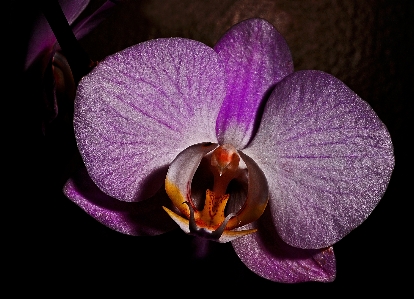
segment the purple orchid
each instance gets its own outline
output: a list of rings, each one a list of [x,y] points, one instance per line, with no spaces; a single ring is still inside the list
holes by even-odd
[[[74,126],[78,146],[86,167],[67,182],[64,189],[65,195],[103,224],[122,233],[137,235],[157,235],[176,227],[175,222],[187,233],[221,242],[231,241],[235,251],[245,265],[260,276],[276,282],[333,281],[336,273],[335,256],[331,246],[364,221],[376,206],[386,190],[394,164],[393,148],[388,131],[369,105],[335,77],[320,71],[293,71],[292,59],[286,42],[271,24],[261,19],[250,19],[235,25],[221,38],[213,49],[199,42],[182,38],[155,39],[133,46],[108,57],[80,82],[75,103]]]

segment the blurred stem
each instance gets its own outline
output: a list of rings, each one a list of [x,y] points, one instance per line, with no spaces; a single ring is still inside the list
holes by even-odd
[[[57,0],[40,0],[41,9],[47,20],[69,64],[76,84],[77,85],[81,78],[89,72],[94,65],[88,55],[80,45],[71,29],[69,24]]]

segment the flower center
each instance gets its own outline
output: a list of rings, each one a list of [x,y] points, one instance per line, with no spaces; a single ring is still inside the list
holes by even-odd
[[[214,177],[213,191],[208,189],[207,188],[204,206],[201,211],[194,210],[195,223],[199,227],[211,229],[216,229],[225,221],[225,208],[230,196],[226,191],[228,185],[232,179],[236,178],[240,171],[239,167],[240,157],[235,149],[232,145],[226,144],[218,147],[214,150],[211,156],[211,167]]]
[[[255,230],[232,230],[258,219],[267,205],[268,196],[266,179],[261,171],[251,158],[241,154],[230,143],[218,146],[213,144],[197,144],[180,153],[170,166],[165,183],[167,193],[175,206],[185,218],[164,207],[163,208],[178,225],[187,233],[222,242],[230,241],[236,238],[257,231]],[[212,188],[205,191],[205,199],[202,209],[197,208],[196,202],[191,193],[191,183],[195,173],[203,157],[210,157],[210,170],[214,179]],[[226,217],[225,210],[230,197],[226,192],[231,181],[238,178],[242,177],[246,177],[249,191],[239,198],[239,204],[237,213],[229,213]],[[258,186],[249,187],[250,183],[259,180]],[[241,159],[245,162],[247,169],[240,167]],[[262,187],[263,191],[256,191]]]

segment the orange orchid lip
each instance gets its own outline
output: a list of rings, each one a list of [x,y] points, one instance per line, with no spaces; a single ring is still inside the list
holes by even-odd
[[[236,239],[243,236],[253,233],[257,231],[257,229],[240,230],[226,230],[225,227],[228,221],[234,214],[229,214],[220,226],[216,230],[212,230],[208,228],[202,227],[201,228],[197,226],[194,220],[194,211],[191,212],[190,220],[187,219],[177,214],[171,210],[163,206],[163,208],[171,218],[173,220],[174,220],[185,233],[211,240],[216,241],[220,243],[225,243]]]

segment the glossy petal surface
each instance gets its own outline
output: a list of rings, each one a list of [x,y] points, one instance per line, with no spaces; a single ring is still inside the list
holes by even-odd
[[[167,195],[162,190],[154,197],[142,202],[137,203],[123,202],[104,194],[93,182],[88,175],[86,169],[82,169],[65,184],[64,191],[65,195],[90,215],[106,226],[122,233],[136,236],[149,235],[156,235],[164,233],[176,227],[175,223],[169,218],[162,208],[162,206],[170,206],[170,201]]]
[[[318,281],[327,282],[335,280],[336,264],[334,253],[332,248],[315,250],[294,248],[285,243],[278,235],[273,226],[269,209],[266,210],[262,217],[254,224],[247,225],[250,228],[258,228],[257,232],[236,240],[232,241],[233,248],[239,257],[246,266],[255,273],[267,279],[278,282],[289,283],[293,283],[311,281]]]
[[[26,57],[25,68],[26,70],[43,51],[47,50],[55,45],[56,39],[51,28],[43,15],[41,15],[37,21],[34,27],[32,35],[28,45],[28,52]],[[80,14],[87,6],[89,4],[89,0],[59,0],[59,3],[64,13],[69,24],[72,24],[75,20]]]
[[[227,90],[227,95],[218,117],[216,131],[220,144],[229,143],[239,149],[244,148],[250,140],[255,124],[257,111],[264,98],[268,96],[272,87],[287,75],[293,72],[293,63],[287,43],[271,24],[262,19],[250,19],[234,26],[220,39],[214,48],[224,63],[225,67]]]
[[[293,246],[303,248],[320,248],[327,247],[338,241],[365,220],[383,196],[389,181],[394,163],[393,148],[388,131],[368,104],[362,100],[339,80],[328,74],[317,71],[300,71],[287,77],[277,85],[266,106],[259,130],[250,147],[244,151],[251,156],[263,170],[268,180],[270,195],[269,203],[277,231],[283,240]]]
[[[75,103],[74,126],[79,149],[91,177],[101,190],[113,197],[126,201],[138,201],[149,197],[163,185],[167,167],[179,153],[190,145],[202,142],[216,142],[215,123],[220,107],[225,95],[223,71],[215,51],[200,42],[179,38],[153,40],[136,45],[108,57],[80,82]]]

